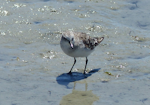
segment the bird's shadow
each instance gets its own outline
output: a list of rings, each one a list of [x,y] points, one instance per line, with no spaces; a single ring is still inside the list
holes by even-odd
[[[77,72],[73,72],[70,74],[66,73],[60,74],[62,75],[57,76],[56,80],[58,84],[62,85],[66,85],[64,86],[68,87],[68,84],[71,82],[79,81],[87,78],[93,74],[99,71],[100,69],[99,67],[98,69],[94,69],[89,72],[85,74]]]

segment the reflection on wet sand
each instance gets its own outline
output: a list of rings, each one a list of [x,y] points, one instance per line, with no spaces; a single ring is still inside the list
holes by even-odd
[[[91,90],[88,91],[87,88],[88,86],[86,82],[85,85],[85,91],[83,91],[75,90],[76,84],[76,82],[74,82],[74,87],[72,91],[73,92],[69,94],[64,96],[63,97],[60,103],[60,105],[92,105],[94,101],[100,100],[99,99],[99,97],[94,94],[93,94]]]

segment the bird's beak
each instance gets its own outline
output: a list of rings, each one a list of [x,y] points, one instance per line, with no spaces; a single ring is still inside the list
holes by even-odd
[[[70,45],[73,50],[73,48],[74,47],[71,41],[70,44]]]

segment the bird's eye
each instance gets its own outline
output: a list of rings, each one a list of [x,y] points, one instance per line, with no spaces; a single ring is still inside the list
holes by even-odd
[[[70,39],[73,41],[74,39],[75,38]]]

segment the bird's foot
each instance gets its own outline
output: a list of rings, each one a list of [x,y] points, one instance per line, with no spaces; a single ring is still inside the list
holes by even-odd
[[[70,70],[67,74],[71,75],[72,73]]]
[[[85,75],[89,73],[85,71],[84,71],[83,75],[84,74]]]

